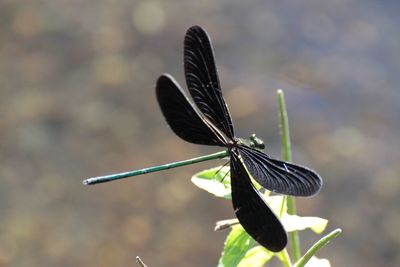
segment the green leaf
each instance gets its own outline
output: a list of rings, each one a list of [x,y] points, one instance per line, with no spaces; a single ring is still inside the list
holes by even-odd
[[[323,232],[327,226],[328,220],[318,217],[304,217],[296,215],[288,215],[286,206],[284,205],[282,214],[281,221],[284,226],[286,231],[289,232],[300,230],[300,231],[309,228],[316,233],[319,234]],[[283,196],[279,195],[280,196],[270,196],[266,198],[268,204],[275,213],[275,214],[279,214],[282,207]]]
[[[249,250],[251,248],[254,246],[255,242],[246,232],[241,225],[234,225],[232,229],[227,238],[225,242],[224,249],[221,256],[219,260],[218,267],[236,267]]]
[[[222,197],[227,199],[231,199],[231,191],[229,171],[231,169],[227,166],[221,167],[222,166],[214,168],[205,170],[198,173],[194,175],[191,179],[192,183],[198,187],[218,197]]]
[[[277,215],[279,215],[281,211],[283,198],[285,198],[281,195],[275,195],[273,196],[269,196],[265,198],[268,205],[274,212]],[[287,209],[286,204],[283,208],[283,213],[284,215],[287,211]]]
[[[281,219],[281,221],[284,226],[286,231],[289,232],[299,230],[304,230],[308,228],[309,228],[313,231],[318,234],[322,233],[325,229],[328,223],[328,220],[318,217],[305,217],[294,215],[290,215],[286,213],[284,213]]]
[[[263,267],[267,261],[268,262],[274,255],[275,254],[272,252],[267,250],[261,246],[257,246],[247,251],[247,252],[243,259],[239,263],[238,267],[247,267],[251,266],[252,267]]]

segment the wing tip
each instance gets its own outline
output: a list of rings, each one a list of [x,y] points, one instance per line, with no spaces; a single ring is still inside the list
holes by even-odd
[[[206,33],[206,31],[202,26],[195,24],[197,25],[194,25],[188,28],[187,32],[185,33],[188,34],[189,34],[193,32],[194,33],[202,32]]]
[[[162,88],[167,86],[171,86],[171,85],[176,87],[182,91],[180,85],[172,75],[168,73],[162,73],[157,80],[156,85],[156,91],[158,94],[161,89]]]
[[[303,167],[309,171],[313,177],[312,181],[313,183],[311,187],[310,185],[310,189],[308,193],[299,197],[312,197],[318,194],[321,190],[323,185],[323,181],[321,176],[315,171],[309,168]]]
[[[273,240],[273,242],[269,242],[268,244],[261,244],[269,250],[273,252],[279,252],[283,250],[287,245],[288,239],[286,231],[282,231],[280,236],[275,236]]]
[[[267,246],[265,246],[267,249],[273,252],[279,252],[286,248],[287,242],[287,236],[282,243],[278,244],[274,244]]]
[[[175,80],[173,76],[171,74],[167,73],[162,73],[157,80],[157,84],[159,82],[164,82],[168,80],[172,80],[173,81]]]
[[[186,48],[186,49],[190,47],[195,43],[199,41],[196,39],[200,39],[201,41],[209,44],[211,51],[212,51],[211,39],[208,33],[203,27],[198,25],[194,25],[187,29],[184,40],[184,45]]]

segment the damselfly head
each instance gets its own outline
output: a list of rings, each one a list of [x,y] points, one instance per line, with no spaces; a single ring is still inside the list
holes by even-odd
[[[240,138],[236,138],[236,143],[239,144],[243,144],[249,147],[254,148],[261,150],[265,149],[265,145],[263,140],[259,138],[254,134],[252,134],[248,139]]]
[[[263,140],[257,137],[256,134],[253,133],[249,138],[249,139],[251,143],[251,145],[249,146],[259,149],[265,149],[265,145]]]

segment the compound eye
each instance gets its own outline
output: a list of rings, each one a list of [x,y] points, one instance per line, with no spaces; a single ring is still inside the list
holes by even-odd
[[[265,149],[265,145],[264,142],[260,142],[255,145],[260,149]]]
[[[261,149],[265,149],[265,145],[264,142],[253,133],[249,138],[249,140],[250,140],[253,147],[256,148]]]

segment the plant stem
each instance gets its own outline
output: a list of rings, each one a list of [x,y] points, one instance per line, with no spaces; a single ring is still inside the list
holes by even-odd
[[[239,224],[239,223],[238,219],[234,218],[236,219],[230,219],[217,221],[215,226],[214,231],[218,231],[226,229],[232,227],[234,225]]]
[[[285,267],[291,267],[292,265],[287,249],[285,249],[279,253],[280,255],[278,256],[281,260]]]
[[[279,218],[282,218],[286,202],[287,197],[285,194],[282,199],[282,201],[280,209]]]
[[[183,166],[197,163],[205,161],[223,158],[229,155],[228,150],[219,152],[203,156],[182,161],[170,163],[162,165],[136,170],[126,172],[122,173],[114,174],[103,176],[89,178],[83,181],[83,185],[90,185],[107,182],[134,176],[160,171],[164,170]]]
[[[281,135],[281,147],[282,159],[286,161],[292,161],[291,146],[290,135],[288,118],[287,113],[284,95],[283,91],[280,89],[278,90],[277,91],[278,100],[279,116],[279,123]]]
[[[305,254],[294,266],[297,267],[302,267],[310,260],[312,256],[314,256],[317,251],[329,243],[330,241],[331,240],[339,235],[342,231],[341,229],[336,229],[327,235],[322,238],[311,247]]]
[[[137,263],[142,267],[147,267],[147,265],[143,262],[139,256],[137,256],[136,259]]]
[[[281,136],[281,147],[282,159],[285,161],[292,161],[291,147],[290,136],[289,125],[284,95],[283,91],[280,88],[277,92],[279,113],[279,121]],[[300,241],[298,231],[294,231],[289,233],[289,237],[291,249],[291,256],[294,262],[301,258],[301,254]],[[296,205],[295,198],[291,196],[287,196],[286,200],[287,202],[288,214],[292,215],[296,215],[297,211],[296,210]]]

